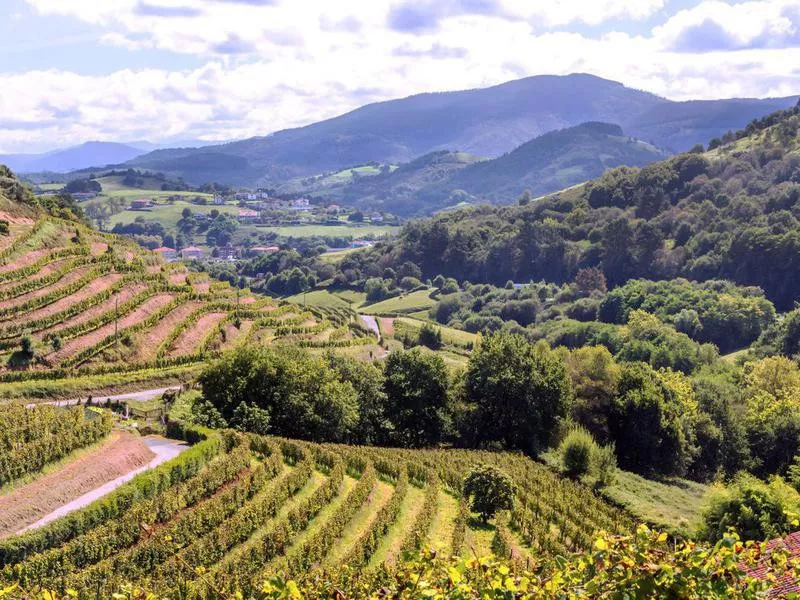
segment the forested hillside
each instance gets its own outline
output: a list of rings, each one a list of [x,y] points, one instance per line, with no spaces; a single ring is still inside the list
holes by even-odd
[[[696,280],[728,279],[738,284],[761,287],[780,310],[788,309],[800,295],[796,275],[800,261],[800,240],[796,213],[800,194],[799,116],[797,107],[755,122],[738,136],[730,136],[726,144],[716,139],[710,151],[685,154],[641,168],[618,168],[585,185],[521,206],[460,210],[408,224],[397,242],[380,245],[366,255],[348,257],[340,266],[357,279],[360,274],[380,274],[382,269],[410,262],[418,266],[425,278],[440,274],[462,280],[500,284],[543,279],[552,282],[570,282],[581,268],[600,268],[611,287],[633,278],[664,279],[679,277]]]
[[[432,153],[369,177],[358,177],[334,186],[323,177],[305,178],[281,187],[279,191],[303,192],[313,198],[320,198],[370,210],[378,210],[404,216],[429,214],[437,210],[466,202],[473,203],[488,202],[504,204],[515,201],[526,190],[535,197],[598,177],[608,168],[621,165],[641,166],[665,157],[666,153],[650,145],[626,136],[619,126],[603,123],[585,123],[575,127],[546,133],[495,159],[482,160],[466,153],[441,151]]]

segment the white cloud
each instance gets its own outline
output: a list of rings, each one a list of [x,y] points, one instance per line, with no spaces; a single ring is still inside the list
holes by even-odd
[[[753,48],[800,47],[800,3],[796,0],[755,0],[732,5],[720,0],[707,0],[690,9],[683,10],[674,15],[663,25],[654,29],[654,36],[664,48],[684,52],[722,51]]]
[[[439,0],[448,12],[440,13],[435,30],[398,31],[388,25],[389,12],[403,3],[340,0],[336,2],[231,0],[149,0],[143,12],[139,0],[26,0],[43,14],[69,15],[105,29],[99,43],[135,50],[156,48],[206,57],[204,67],[183,71],[161,69],[125,70],[98,77],[54,70],[0,75],[0,151],[21,151],[98,139],[128,140],[178,138],[230,139],[258,135],[331,117],[366,103],[418,93],[486,86],[527,75],[589,72],[675,99],[797,94],[800,90],[800,50],[788,43],[796,32],[791,10],[798,0],[769,0],[733,5],[707,0],[693,9],[680,12],[649,33],[637,36],[609,31],[597,40],[569,31],[569,22],[600,23],[610,19],[641,19],[663,9],[665,0],[615,0],[540,2],[510,0]],[[708,53],[675,46],[693,41],[685,34],[711,20],[724,43],[733,39],[733,51]],[[167,9],[161,17],[153,6]],[[770,37],[772,44],[758,42]]]

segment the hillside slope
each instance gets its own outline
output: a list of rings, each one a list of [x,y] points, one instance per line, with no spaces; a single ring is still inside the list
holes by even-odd
[[[83,385],[105,387],[113,382],[104,377],[117,373],[123,384],[168,378],[180,371],[199,367],[223,350],[245,343],[271,344],[279,341],[312,348],[364,348],[377,341],[359,326],[350,311],[336,309],[307,311],[213,281],[204,273],[191,273],[182,262],[164,263],[161,257],[124,238],[94,231],[76,221],[67,208],[55,206],[51,212],[25,201],[37,201],[4,167],[0,175],[0,217],[9,221],[9,235],[0,235],[0,398],[58,394],[60,382],[83,378]]]
[[[796,217],[800,200],[800,107],[769,116],[752,124],[725,145],[701,154],[685,154],[641,168],[620,167],[585,185],[556,194],[523,207],[481,208],[454,211],[436,218],[409,223],[398,241],[376,246],[369,257],[383,266],[398,267],[408,260],[420,266],[424,277],[442,275],[475,282],[571,281],[580,268],[600,267],[610,285],[618,285],[632,278],[669,279],[681,276],[691,280],[729,279],[738,284],[760,286],[780,311],[789,308],[800,296],[796,273],[800,266],[800,223]]]
[[[279,188],[279,192],[290,191],[359,207],[366,210],[380,210],[403,216],[426,214],[464,202],[477,203],[486,201],[503,204],[515,201],[526,188],[536,197],[600,176],[606,169],[622,165],[641,166],[665,157],[666,153],[650,145],[626,136],[618,125],[594,122],[544,134],[495,159],[483,160],[466,153],[442,151],[432,152],[392,170],[384,170],[373,176],[348,179],[332,185],[329,178],[319,177],[297,179]]]
[[[184,177],[189,183],[204,183],[213,178],[225,183],[246,185],[279,183],[295,177],[307,176],[374,161],[389,163],[407,161],[436,150],[458,150],[481,156],[496,157],[541,134],[589,121],[618,123],[629,134],[672,151],[686,150],[695,143],[704,142],[729,130],[742,127],[749,121],[776,109],[789,107],[797,99],[751,100],[726,100],[696,103],[674,102],[591,75],[574,74],[566,76],[535,76],[481,89],[419,95],[365,106],[343,115],[304,127],[276,132],[271,135],[200,149],[177,149],[157,151],[131,160],[131,165],[165,172]]]

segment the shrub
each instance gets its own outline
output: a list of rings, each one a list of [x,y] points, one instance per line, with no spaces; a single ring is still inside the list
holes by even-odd
[[[725,488],[719,488],[711,498],[704,513],[701,533],[707,540],[716,541],[721,539],[733,528],[742,539],[758,541],[785,535],[794,529],[796,516],[800,509],[800,495],[780,477],[775,477],[767,483],[747,474],[740,474],[732,484]]]
[[[580,477],[588,473],[590,469],[592,457],[595,451],[597,445],[589,432],[580,426],[572,429],[562,442],[559,448],[559,453],[561,457],[562,469],[565,474],[571,477]]]
[[[609,486],[613,484],[616,478],[617,462],[614,444],[600,446],[596,446],[592,455],[591,466],[590,471],[595,480],[595,485],[600,488]]]
[[[442,334],[440,329],[428,323],[425,323],[420,330],[418,334],[418,343],[431,349],[436,350],[442,347]]]
[[[481,465],[473,470],[464,481],[463,490],[465,497],[472,498],[472,511],[479,513],[484,524],[500,510],[511,510],[513,507],[515,488],[513,481],[502,471],[493,466]]]

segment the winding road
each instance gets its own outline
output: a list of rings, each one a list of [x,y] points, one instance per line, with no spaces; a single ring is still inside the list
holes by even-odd
[[[56,406],[68,406],[86,402],[90,397],[95,401],[104,401],[107,399],[114,401],[122,401],[126,400],[143,402],[159,397],[168,391],[175,390],[180,390],[180,386],[157,388],[113,395],[93,395],[70,399],[27,404],[27,408],[31,408],[43,404],[48,404]]]

